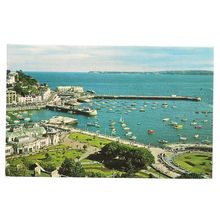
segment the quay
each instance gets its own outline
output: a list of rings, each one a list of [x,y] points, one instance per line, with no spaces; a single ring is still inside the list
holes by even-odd
[[[14,111],[20,111],[33,110],[37,110],[46,108],[46,104],[42,104],[44,105],[33,105],[19,106],[12,107],[11,105],[11,107],[7,107],[6,110],[7,112]]]
[[[132,99],[137,100],[137,99],[154,100],[178,100],[195,101],[201,101],[201,98],[199,97],[182,96],[170,95],[172,96],[145,96],[129,95],[96,95],[92,98],[97,99]]]
[[[72,108],[71,110],[69,106],[54,105],[46,105],[46,108],[53,111],[58,111],[68,113],[66,112],[71,112],[72,114]]]

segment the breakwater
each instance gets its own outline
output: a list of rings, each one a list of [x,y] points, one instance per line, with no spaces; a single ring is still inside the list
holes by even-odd
[[[201,98],[199,97],[183,96],[177,96],[173,95],[169,96],[144,96],[128,95],[96,95],[92,98],[99,99],[132,99],[136,100],[138,99],[151,100],[178,100],[195,101],[201,101]]]

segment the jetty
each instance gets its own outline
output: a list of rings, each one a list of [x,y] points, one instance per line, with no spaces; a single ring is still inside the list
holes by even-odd
[[[170,95],[172,96],[146,96],[128,95],[94,95],[93,99],[132,99],[136,100],[140,99],[149,100],[178,100],[195,101],[201,101],[201,99],[200,97],[182,96]]]

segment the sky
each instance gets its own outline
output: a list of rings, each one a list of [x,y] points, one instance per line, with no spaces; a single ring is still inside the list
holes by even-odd
[[[30,71],[82,72],[93,71],[156,71],[179,70],[213,70],[213,48],[191,47],[157,47],[113,46],[63,46],[41,45],[8,45],[7,50],[7,68],[13,71],[17,70]]]

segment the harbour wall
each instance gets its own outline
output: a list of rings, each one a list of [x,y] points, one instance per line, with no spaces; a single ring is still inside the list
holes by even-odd
[[[127,95],[95,95],[94,98],[97,99],[131,99],[138,100],[136,99],[153,100],[178,100],[195,101],[201,101],[201,98],[199,97],[182,96],[143,96]]]

